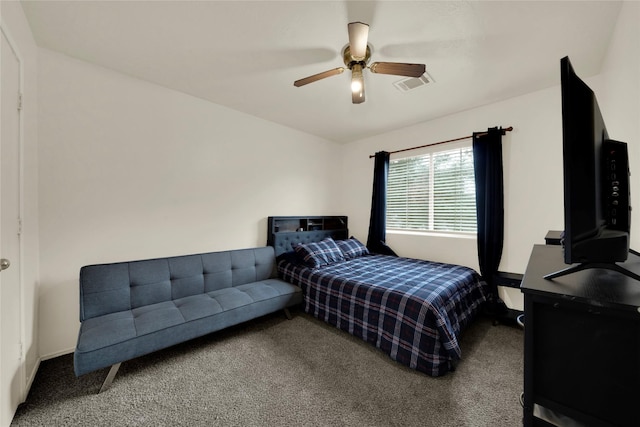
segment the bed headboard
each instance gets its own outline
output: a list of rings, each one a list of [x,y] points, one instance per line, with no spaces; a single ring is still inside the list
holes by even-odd
[[[317,242],[329,237],[335,240],[344,239],[348,239],[348,220],[347,216],[288,216],[284,217],[268,217],[268,230],[267,245],[274,247],[275,255],[278,256],[292,250],[292,245],[302,243]]]

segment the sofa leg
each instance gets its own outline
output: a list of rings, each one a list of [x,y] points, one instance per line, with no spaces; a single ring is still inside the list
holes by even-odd
[[[100,389],[98,393],[98,394],[108,389],[111,385],[115,376],[117,373],[121,364],[122,363],[119,363],[112,365],[109,372]]]
[[[292,316],[288,308],[284,308],[284,312],[286,317],[287,317],[288,320],[291,320],[292,318]]]

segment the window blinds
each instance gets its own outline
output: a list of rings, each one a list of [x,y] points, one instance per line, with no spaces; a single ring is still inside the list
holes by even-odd
[[[387,229],[459,232],[476,232],[475,187],[472,147],[468,146],[459,148],[434,152],[418,156],[399,159],[391,159],[387,189]]]

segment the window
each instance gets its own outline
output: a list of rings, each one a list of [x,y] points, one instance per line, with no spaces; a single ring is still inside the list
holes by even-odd
[[[397,230],[463,232],[476,233],[475,185],[472,147],[467,145],[459,148],[433,152],[419,156],[390,160],[387,194],[387,229]]]

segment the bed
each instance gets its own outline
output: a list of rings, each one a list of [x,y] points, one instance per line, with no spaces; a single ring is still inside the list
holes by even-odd
[[[277,259],[278,274],[284,280],[301,287],[303,291],[303,307],[305,312],[376,346],[397,362],[432,376],[442,376],[451,370],[462,356],[458,340],[462,331],[473,320],[489,293],[487,287],[476,271],[467,267],[408,258],[371,254],[358,239],[333,239],[331,230],[309,235],[303,232],[274,237]]]

